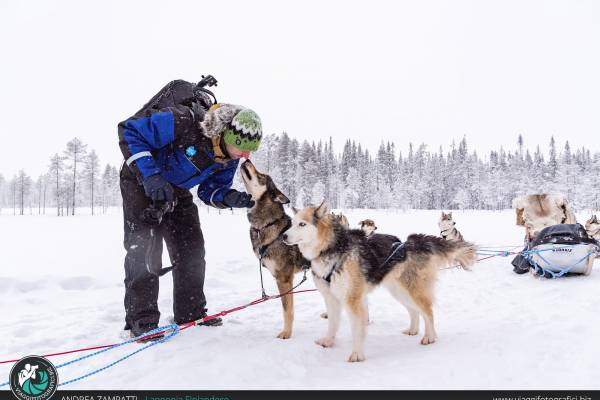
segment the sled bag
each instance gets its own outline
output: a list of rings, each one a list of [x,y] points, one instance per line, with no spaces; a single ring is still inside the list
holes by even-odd
[[[563,275],[567,273],[573,273],[589,275],[592,269],[594,259],[600,249],[597,242],[588,236],[583,226],[579,224],[561,224],[552,226],[546,228],[540,232],[534,241],[530,244],[527,258],[530,264],[535,268],[540,268],[544,271],[550,271]]]

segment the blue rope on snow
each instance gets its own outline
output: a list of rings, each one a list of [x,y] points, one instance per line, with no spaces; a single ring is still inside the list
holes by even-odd
[[[498,256],[507,257],[511,255],[511,252],[508,250],[483,250],[479,249],[476,253],[477,255],[490,256],[495,255],[493,256]]]
[[[513,254],[511,250],[522,247],[522,245],[518,245],[516,246],[490,246],[478,247],[476,254],[486,256],[496,256],[507,257]],[[508,250],[500,249],[503,247],[508,247]]]
[[[136,337],[110,347],[98,351],[75,359],[59,365],[55,367],[58,369],[84,360],[133,342],[140,339],[140,338],[150,336],[156,333],[173,330],[171,333],[158,340],[152,342],[130,353],[103,367],[81,376],[58,384],[58,386],[66,385],[81,380],[105,370],[117,364],[138,353],[158,344],[163,343],[169,340],[180,332],[180,327],[176,324],[173,324],[160,327],[145,333],[141,336]],[[0,387],[5,386],[10,384],[10,381],[0,384]]]
[[[551,263],[539,253],[544,251],[555,250],[553,249],[541,249],[539,250],[527,250],[523,252],[523,255],[527,260],[534,268],[534,272],[537,274],[540,270],[544,277],[548,274],[554,279],[561,277],[566,274],[572,269],[591,256],[598,252],[595,250],[590,251],[587,255],[583,257],[575,263],[568,267],[562,268]],[[533,260],[532,254],[537,254],[548,266],[556,268],[560,271],[558,273],[540,266]]]

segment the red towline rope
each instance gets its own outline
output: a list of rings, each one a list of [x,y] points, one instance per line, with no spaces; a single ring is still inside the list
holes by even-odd
[[[307,289],[305,290],[300,290],[288,293],[260,298],[243,305],[228,309],[212,315],[209,315],[203,318],[185,323],[179,325],[181,331],[196,325],[237,311],[271,300],[279,298],[285,295],[291,294],[316,291],[318,289]],[[50,357],[69,354],[106,348],[113,347],[121,343],[116,343],[114,344],[104,345],[73,350],[43,355],[43,357]],[[158,332],[151,335],[140,338],[140,340],[154,337],[165,333],[164,332]],[[19,361],[19,359],[0,361],[0,364],[13,363]]]

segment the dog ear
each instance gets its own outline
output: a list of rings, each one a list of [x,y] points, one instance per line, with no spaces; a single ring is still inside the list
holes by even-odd
[[[320,219],[321,218],[327,214],[329,212],[328,207],[324,199],[320,205],[319,205],[315,211],[315,216]]]
[[[281,191],[277,190],[276,190],[274,194],[273,200],[282,204],[286,204],[290,203],[290,201]]]
[[[594,223],[598,223],[597,217],[594,213],[591,219],[591,222]]]
[[[291,208],[293,212],[294,215],[298,213],[298,210],[294,207],[292,206]]]
[[[449,212],[447,215],[448,219],[452,219],[452,212]]]

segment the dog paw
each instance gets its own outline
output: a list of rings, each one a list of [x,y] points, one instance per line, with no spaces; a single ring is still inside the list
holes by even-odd
[[[316,344],[321,346],[325,348],[333,347],[335,340],[336,339],[328,337],[324,337],[315,341]]]
[[[422,338],[421,343],[422,345],[426,345],[431,344],[435,342],[436,338],[435,336],[431,337],[427,335],[426,335]]]
[[[360,362],[365,360],[365,357],[363,353],[356,352],[352,352],[347,361],[350,362]]]
[[[403,329],[402,333],[408,335],[413,336],[418,334],[418,329],[414,329],[408,328],[404,330]]]
[[[277,338],[284,339],[289,339],[292,335],[291,331],[285,331],[285,330],[281,332],[277,335]]]
[[[320,314],[320,317],[324,319],[328,319],[328,315],[327,312],[324,312]]]

